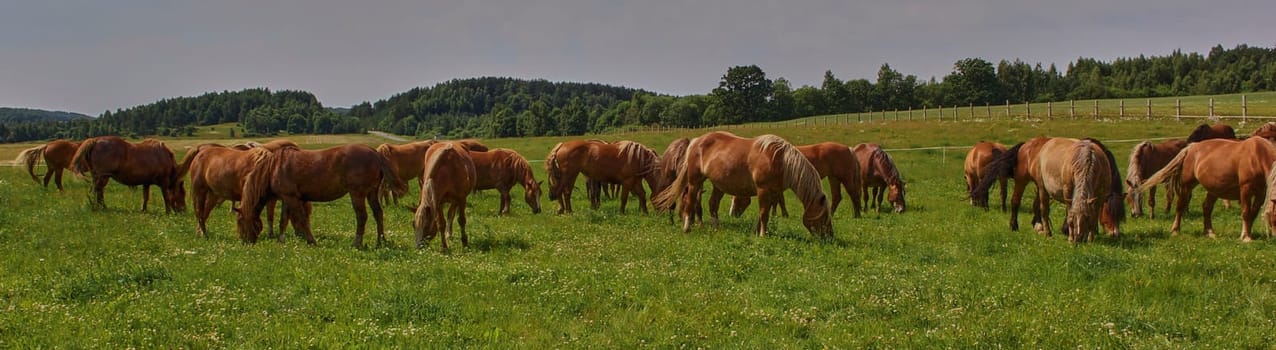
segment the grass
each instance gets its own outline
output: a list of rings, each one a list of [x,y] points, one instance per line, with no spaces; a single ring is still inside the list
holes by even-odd
[[[908,212],[851,218],[846,205],[835,216],[836,239],[813,239],[795,218],[775,218],[771,237],[749,235],[756,209],[739,218],[724,218],[720,230],[700,226],[685,235],[659,215],[620,214],[614,199],[595,212],[579,197],[575,215],[533,214],[516,198],[513,216],[495,217],[497,195],[490,191],[471,196],[471,247],[441,255],[436,239],[426,251],[413,249],[410,211],[396,206],[386,213],[391,246],[366,250],[350,249],[354,223],[348,200],[315,204],[314,226],[319,245],[311,248],[298,239],[243,245],[233,235],[232,215],[222,206],[212,214],[209,239],[196,237],[192,214],[139,213],[140,193],[112,183],[107,189],[108,210],[89,210],[86,184],[73,181],[63,193],[41,188],[14,168],[0,174],[0,347],[303,347],[762,348],[940,348],[1186,347],[1269,348],[1276,344],[1276,253],[1276,243],[1266,237],[1249,244],[1238,243],[1239,209],[1219,209],[1214,222],[1221,239],[1202,238],[1199,202],[1184,221],[1184,235],[1168,236],[1169,217],[1129,219],[1122,229],[1126,236],[1073,246],[1063,238],[1007,230],[1006,214],[967,206],[960,172],[965,151],[958,148],[892,152],[908,182]],[[969,122],[854,123],[827,127],[774,126],[732,129],[741,135],[778,134],[798,144],[832,140],[848,144],[878,142],[890,149],[968,145],[982,139],[1011,144],[1037,135],[1090,136],[1112,141],[1187,135],[1195,122],[985,120]],[[514,148],[531,159],[540,159],[559,138],[488,139],[489,146]],[[623,135],[662,150],[674,137],[699,135],[703,130]],[[1109,142],[1119,160],[1127,157],[1134,142]],[[1061,222],[1062,206],[1054,205],[1055,223]],[[543,201],[547,213],[556,205]]]

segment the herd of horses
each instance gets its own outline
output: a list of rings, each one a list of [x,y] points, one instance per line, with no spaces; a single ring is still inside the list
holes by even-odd
[[[512,187],[523,186],[525,200],[533,214],[539,213],[543,182],[536,179],[528,159],[511,149],[490,149],[477,140],[440,141],[432,140],[372,147],[356,143],[309,151],[288,140],[228,146],[210,143],[191,147],[180,162],[163,142],[151,138],[134,144],[115,136],[103,136],[76,142],[58,140],[23,151],[16,160],[38,184],[53,182],[61,191],[64,168],[91,181],[95,205],[105,209],[103,190],[111,179],[128,186],[143,186],[143,212],[147,209],[152,184],[161,190],[166,212],[184,212],[188,179],[199,235],[208,237],[207,221],[215,207],[230,199],[237,233],[243,242],[256,242],[264,229],[282,242],[288,223],[310,244],[316,243],[311,231],[312,203],[333,201],[349,195],[356,220],[354,247],[362,247],[370,207],[377,229],[377,246],[386,243],[383,206],[406,195],[414,178],[420,190],[412,221],[418,249],[440,234],[444,252],[455,229],[460,229],[462,246],[468,246],[466,204],[470,192],[495,188],[500,194],[499,215],[510,214]],[[905,211],[905,181],[890,156],[877,144],[847,145],[831,142],[797,146],[774,134],[745,139],[722,130],[672,141],[663,154],[634,141],[573,140],[556,144],[545,158],[549,200],[558,202],[558,214],[572,213],[572,196],[578,177],[584,175],[591,206],[596,209],[604,193],[618,193],[622,214],[631,195],[637,199],[639,210],[646,214],[648,198],[656,210],[673,213],[669,221],[680,218],[684,233],[703,221],[702,194],[709,189],[709,215],[715,229],[722,197],[732,195],[731,215],[738,217],[756,196],[760,210],[753,231],[764,236],[775,211],[787,216],[783,192],[792,191],[802,206],[801,222],[814,236],[829,237],[833,231],[831,217],[841,203],[843,189],[850,198],[854,218],[870,207],[882,212],[885,199],[896,213]],[[1009,147],[988,141],[975,144],[967,154],[964,170],[970,204],[988,208],[990,188],[1000,183],[1001,210],[1010,212],[1010,229],[1018,231],[1018,215],[1026,185],[1033,184],[1037,192],[1031,206],[1033,228],[1047,236],[1052,233],[1049,210],[1054,200],[1065,204],[1062,231],[1072,243],[1091,240],[1099,228],[1116,237],[1128,204],[1134,217],[1142,215],[1145,199],[1154,217],[1156,185],[1166,184],[1166,212],[1171,202],[1178,204],[1172,231],[1176,235],[1195,186],[1205,187],[1204,234],[1213,236],[1211,216],[1216,199],[1238,200],[1244,221],[1241,238],[1250,241],[1251,223],[1257,216],[1276,181],[1276,124],[1268,123],[1243,140],[1237,140],[1233,129],[1225,125],[1201,125],[1184,141],[1142,142],[1131,152],[1124,184],[1114,154],[1100,140],[1040,136]],[[34,172],[40,158],[48,165],[42,181]],[[278,232],[274,231],[275,208],[282,202]],[[1269,227],[1276,227],[1276,213],[1265,215]],[[820,182],[826,177],[829,182],[831,201]]]

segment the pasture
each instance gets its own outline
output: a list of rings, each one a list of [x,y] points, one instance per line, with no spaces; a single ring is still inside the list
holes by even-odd
[[[0,173],[0,347],[295,347],[764,348],[939,348],[1190,347],[1271,348],[1276,339],[1276,246],[1259,223],[1255,243],[1239,243],[1239,209],[1216,209],[1217,240],[1201,237],[1200,188],[1180,236],[1168,236],[1172,215],[1127,219],[1118,240],[1101,235],[1095,242],[1073,246],[1062,235],[1046,238],[1031,231],[1024,216],[1022,232],[1009,231],[1005,213],[968,206],[961,172],[966,149],[890,150],[938,146],[968,146],[982,139],[1011,144],[1039,135],[1099,138],[1112,148],[1124,173],[1133,139],[1187,136],[1197,121],[1001,121],[859,123],[824,127],[730,128],[742,137],[774,132],[795,144],[878,142],[892,155],[908,183],[908,209],[903,214],[869,212],[854,220],[846,203],[833,215],[834,240],[814,239],[795,217],[773,219],[769,237],[751,235],[757,204],[740,218],[723,217],[720,230],[701,225],[685,235],[663,215],[618,214],[619,200],[605,200],[601,210],[589,210],[583,189],[575,192],[576,213],[555,216],[556,204],[543,197],[544,213],[531,215],[516,186],[512,216],[498,217],[495,190],[471,195],[470,248],[441,254],[436,239],[424,251],[413,248],[411,205],[414,195],[387,211],[388,248],[361,250],[350,248],[355,224],[348,199],[316,204],[313,226],[319,246],[309,247],[290,233],[285,244],[266,239],[253,246],[240,244],[226,203],[212,213],[209,239],[197,237],[192,214],[140,213],[141,193],[113,183],[106,188],[107,211],[89,209],[88,185],[71,177],[66,193],[43,189],[15,166]],[[531,160],[542,160],[553,144],[569,138],[486,139],[488,146],[514,148]],[[699,136],[705,129],[603,136],[606,140],[631,139],[662,151],[673,138]],[[377,144],[376,138],[352,135],[347,141]],[[1061,204],[1054,204],[1054,223],[1062,222]],[[11,147],[0,148],[0,159],[12,159]],[[544,179],[543,163],[533,163],[538,179]],[[789,192],[790,211],[802,212]],[[1246,135],[1257,123],[1236,128]]]

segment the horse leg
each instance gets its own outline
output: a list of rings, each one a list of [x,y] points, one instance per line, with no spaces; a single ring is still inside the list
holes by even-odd
[[[354,240],[352,245],[356,248],[361,249],[365,248],[363,241],[367,220],[366,199],[364,194],[350,193],[352,205],[356,218],[356,231]]]
[[[1261,209],[1262,204],[1259,197],[1251,186],[1246,184],[1242,184],[1240,190],[1240,196],[1238,203],[1242,212],[1243,223],[1241,237],[1241,242],[1252,242],[1251,234],[1252,224]]]
[[[500,206],[498,210],[498,215],[505,215],[509,214],[510,210],[511,201],[510,188],[498,188],[498,192],[500,193]]]
[[[647,196],[643,187],[641,180],[635,182],[632,186],[634,188],[633,193],[637,198],[641,213],[644,215],[648,215],[647,200]]]
[[[1166,196],[1165,213],[1169,215],[1171,208],[1171,204],[1174,202],[1175,196],[1174,192],[1170,190],[1167,184],[1166,191]]]
[[[751,197],[743,196],[734,196],[730,207],[729,208],[729,215],[733,217],[738,217],[742,216],[743,211],[747,209],[751,202]]]
[[[106,206],[104,202],[104,189],[109,181],[109,177],[105,176],[96,176],[94,179],[94,183],[93,192],[96,198],[96,206],[101,209],[105,210]]]
[[[1012,231],[1018,231],[1019,228],[1018,223],[1018,216],[1022,203],[1022,198],[1026,187],[1027,181],[1016,180],[1014,189],[1011,200],[1010,216],[1010,220],[1009,224]]]
[[[451,235],[447,228],[450,222],[445,221],[444,213],[442,207],[447,203],[440,203],[438,208],[434,210],[436,231],[441,238],[441,252],[446,253],[449,251],[448,242]]]
[[[1149,213],[1148,211],[1149,218],[1153,219],[1155,218],[1156,204],[1155,197],[1156,199],[1156,186],[1152,186],[1148,191],[1147,203],[1149,207]],[[1142,203],[1137,203],[1135,204],[1138,208],[1136,212],[1142,212]]]
[[[624,214],[626,210],[628,198],[630,193],[629,186],[625,186],[625,188],[620,191],[620,199],[621,203],[620,206],[620,214]]]
[[[375,200],[369,200],[367,204],[371,207],[373,218],[377,226],[378,236],[377,247],[379,248],[384,244],[388,243],[388,242],[385,236],[384,225],[384,215],[382,206],[380,202]]]
[[[308,244],[313,246],[317,244],[312,233],[310,225],[310,211],[306,203],[297,198],[292,198],[286,197],[282,199],[284,203],[284,211],[292,221],[298,234],[305,238]]]
[[[1049,219],[1050,197],[1043,186],[1038,186],[1037,197],[1034,203],[1040,216],[1040,223],[1034,223],[1034,227],[1038,232],[1043,234],[1048,237],[1052,236],[1052,230],[1051,223]]]
[[[50,181],[54,176],[55,172],[59,175],[59,180],[55,183],[60,191],[62,189],[60,179],[61,171],[55,171],[55,167],[51,166],[47,166],[46,173],[43,179],[43,185],[46,189]]]
[[[778,206],[781,212],[781,216],[786,218],[790,216],[787,210],[786,202],[782,193],[777,197],[775,202]]]
[[[199,193],[205,191],[198,191],[193,198],[194,210],[196,214],[197,222],[197,234],[204,238],[208,238],[206,222],[211,213],[212,208],[216,206],[215,199],[206,193]]]
[[[448,220],[448,228],[449,234],[453,234],[456,226],[461,226],[461,235],[460,235],[463,248],[468,248],[468,237],[464,229],[465,220],[464,215],[464,204],[454,203],[449,207]]]
[[[771,208],[776,204],[772,193],[764,189],[760,188],[756,190],[759,203],[759,218],[756,225],[755,230],[759,235],[760,238],[766,236],[767,226],[768,227]]]
[[[277,200],[267,200],[265,208],[267,218],[266,229],[268,237],[275,237],[280,243],[284,243],[284,238],[282,228],[282,226],[276,237],[274,225],[275,225],[275,211]],[[279,219],[286,221],[286,218],[281,218]]]
[[[829,176],[829,182],[831,199],[830,203],[831,207],[830,212],[836,212],[837,209],[842,199],[841,190],[841,186],[840,182],[832,176]]]
[[[850,200],[853,210],[853,218],[860,218],[862,210],[861,203],[857,200],[859,197],[859,186],[851,186],[851,184],[848,180],[847,182],[843,184],[847,192],[848,198],[852,200]]]
[[[716,187],[712,190],[709,202],[709,211],[712,223],[715,231],[719,228],[719,221],[718,212],[723,196],[726,194]]]
[[[150,186],[150,184],[143,185],[143,201],[141,210],[142,212],[146,212],[147,210],[149,199],[150,190]]]
[[[1218,199],[1218,197],[1207,191],[1203,203],[1203,213],[1204,235],[1211,238],[1215,238],[1216,236],[1212,228],[1212,212]]]

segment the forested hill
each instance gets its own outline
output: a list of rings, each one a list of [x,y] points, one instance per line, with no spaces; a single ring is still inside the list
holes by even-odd
[[[429,87],[418,87],[372,103],[367,102],[351,107],[350,115],[371,122],[367,124],[378,129],[406,135],[444,134],[473,136],[576,135],[596,129],[595,121],[601,118],[605,111],[624,101],[634,99],[636,95],[655,95],[644,90],[590,83],[556,82],[497,77],[452,80]]]
[[[82,114],[70,112],[41,110],[37,109],[0,107],[0,123],[7,124],[13,124],[50,121],[61,122],[78,119],[88,119],[92,117]]]

